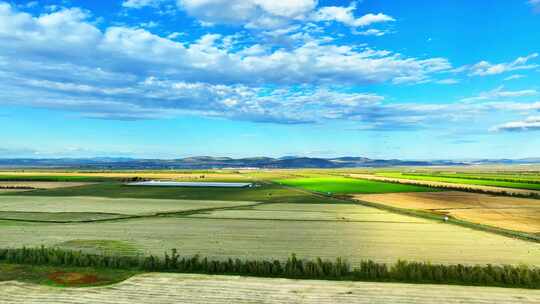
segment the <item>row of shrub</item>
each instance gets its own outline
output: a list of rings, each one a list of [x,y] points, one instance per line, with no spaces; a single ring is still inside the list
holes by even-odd
[[[488,176],[484,177],[480,176],[476,176],[462,175],[457,174],[453,175],[449,174],[440,174],[434,173],[436,174],[420,173],[405,173],[401,174],[406,177],[407,176],[421,176],[432,177],[455,178],[460,179],[479,180],[498,181],[503,182],[507,182],[527,184],[540,184],[540,180],[529,179],[515,178],[496,177]]]
[[[495,191],[477,188],[456,184],[451,186],[423,184],[424,183],[393,180],[386,180],[383,182],[391,183],[407,185],[417,185],[428,188],[439,189],[451,190],[467,192],[492,195],[501,196],[508,196],[512,197],[523,198],[540,199],[540,193],[536,192],[522,193],[517,193],[509,191]],[[527,190],[526,188],[522,190]]]
[[[320,259],[310,260],[299,259],[293,254],[286,262],[278,261],[229,259],[225,260],[212,260],[198,256],[181,257],[175,249],[161,257],[151,256],[142,257],[138,256],[113,256],[90,254],[77,251],[68,251],[55,248],[42,248],[0,249],[0,262],[17,264],[21,264],[100,268],[183,273],[223,274],[304,279],[319,279],[365,281],[451,284],[493,286],[529,288],[540,289],[540,269],[523,266],[496,266],[438,265],[427,263],[399,261],[392,265],[385,264],[368,261],[361,262],[358,267],[353,268],[345,260],[338,258],[334,261]]]
[[[36,189],[35,187],[27,186],[18,186],[14,185],[16,186],[0,186],[0,189],[25,189],[27,190]]]

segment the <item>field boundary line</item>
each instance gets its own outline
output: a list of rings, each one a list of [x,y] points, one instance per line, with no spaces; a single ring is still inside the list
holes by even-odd
[[[496,234],[508,237],[515,238],[536,243],[540,243],[540,234],[539,236],[522,232],[481,224],[465,221],[448,216],[448,220],[445,220],[445,216],[441,215],[437,215],[429,212],[418,210],[399,208],[377,203],[370,202],[356,199],[345,196],[339,196],[329,195],[325,193],[296,188],[301,191],[328,198],[354,204],[359,204],[364,206],[371,207],[399,214],[413,216],[445,223],[452,224],[463,227]],[[279,184],[278,185],[285,187],[291,187]]]
[[[54,224],[79,224],[101,222],[110,222],[128,220],[147,218],[168,217],[186,217],[190,215],[207,212],[226,210],[230,209],[235,210],[241,207],[253,207],[266,204],[274,204],[272,203],[261,202],[248,205],[240,205],[232,206],[216,207],[182,211],[160,212],[151,214],[137,215],[126,215],[123,217],[110,218],[106,219],[84,220],[67,221],[51,220],[48,221],[44,220],[23,219],[1,218],[0,219],[1,220],[23,222],[47,223]],[[41,213],[47,213],[46,211]]]

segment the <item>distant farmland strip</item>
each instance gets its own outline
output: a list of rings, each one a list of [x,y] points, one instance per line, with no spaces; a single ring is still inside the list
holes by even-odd
[[[298,178],[276,180],[276,182],[289,186],[297,187],[316,192],[338,194],[373,193],[413,192],[432,191],[434,190],[422,186],[406,185],[402,185],[377,181],[355,179],[336,176],[332,176],[330,177],[320,177]]]
[[[391,176],[384,172],[385,175],[363,174],[348,174],[347,176],[363,180],[378,181],[396,183],[410,185],[417,185],[430,187],[465,191],[478,192],[492,194],[498,194],[503,195],[503,194],[520,196],[533,198],[540,197],[540,191],[523,189],[498,187],[481,185],[477,183],[466,183],[468,184],[454,182],[457,179],[449,178],[450,181],[440,181],[426,180],[422,178],[409,178],[405,176],[392,174]],[[393,176],[400,176],[398,177],[391,177]]]
[[[529,183],[514,181],[508,181],[492,179],[486,179],[465,177],[463,176],[457,177],[445,175],[441,176],[437,175],[411,174],[405,173],[377,173],[376,175],[393,178],[400,178],[425,181],[444,182],[460,184],[473,185],[478,185],[509,188],[520,189],[535,190],[540,191],[540,183]]]

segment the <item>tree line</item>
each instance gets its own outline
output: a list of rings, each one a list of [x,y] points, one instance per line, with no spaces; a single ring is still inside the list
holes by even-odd
[[[540,193],[536,192],[523,193],[519,193],[508,191],[494,191],[485,189],[463,186],[456,184],[452,186],[440,185],[434,185],[414,182],[410,182],[395,180],[385,180],[381,182],[408,185],[413,185],[425,187],[427,188],[438,189],[452,190],[466,192],[482,194],[486,194],[500,196],[507,196],[521,198],[540,199]],[[530,190],[528,189],[521,189],[524,190]]]
[[[463,175],[455,174],[456,175],[444,174],[436,174],[414,173],[405,173],[401,174],[406,177],[407,176],[421,176],[432,177],[455,178],[459,179],[482,180],[492,181],[509,182],[513,183],[532,184],[540,184],[540,180],[529,179],[523,178],[519,178],[497,177],[488,177]]]
[[[17,264],[43,265],[73,267],[85,267],[160,272],[240,275],[266,277],[272,277],[302,279],[317,279],[363,281],[420,283],[450,284],[529,288],[540,289],[540,268],[533,267],[504,265],[504,266],[489,265],[483,266],[433,264],[424,262],[415,262],[399,261],[391,265],[369,261],[364,261],[354,268],[341,257],[333,261],[319,259],[311,260],[299,259],[294,253],[284,262],[277,260],[244,260],[240,259],[212,260],[198,255],[186,257],[179,255],[178,251],[174,249],[160,257],[152,255],[148,256],[117,256],[92,254],[55,248],[42,247],[36,248],[0,249],[0,262]]]

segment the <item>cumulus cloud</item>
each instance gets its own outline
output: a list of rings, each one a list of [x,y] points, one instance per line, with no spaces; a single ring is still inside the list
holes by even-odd
[[[530,131],[536,131],[540,130],[540,116],[532,116],[534,117],[529,117],[524,120],[505,123],[494,127],[489,130],[496,132],[499,131],[515,132]]]
[[[311,12],[317,5],[317,0],[298,0],[284,1],[262,0],[178,0],[178,5],[190,15],[205,23],[210,24],[220,23],[244,25],[249,28],[276,28],[288,23],[289,19],[303,19],[307,13]]]
[[[512,71],[534,69],[540,65],[530,63],[528,62],[538,57],[538,53],[534,53],[527,56],[519,57],[512,62],[504,63],[493,64],[487,61],[482,61],[468,67],[464,67],[464,69],[468,70],[470,76],[487,76],[500,74]]]
[[[339,22],[351,27],[364,27],[375,24],[396,21],[393,17],[380,13],[375,14],[369,13],[359,17],[355,17],[356,3],[354,2],[347,7],[339,6],[329,6],[317,8],[318,0],[293,0],[285,1],[263,0],[177,0],[178,6],[197,19],[204,25],[223,24],[232,24],[244,26],[253,29],[275,29],[289,26],[294,22]],[[383,35],[385,31],[374,30],[358,32],[367,35]],[[151,1],[149,0],[136,0],[140,1]]]
[[[332,21],[339,22],[352,27],[363,27],[378,23],[382,23],[396,21],[393,17],[380,13],[376,14],[370,13],[357,18],[354,16],[354,12],[356,9],[356,3],[353,2],[350,6],[346,7],[334,6],[323,7],[321,8],[313,14],[312,19],[316,21]]]
[[[99,29],[95,26],[89,13],[79,9],[65,9],[38,16],[20,12],[8,4],[0,3],[0,85],[0,104],[28,106],[71,111],[88,118],[133,120],[138,119],[157,119],[189,114],[257,122],[286,124],[315,123],[331,120],[346,120],[360,123],[367,129],[389,130],[393,127],[417,127],[438,121],[459,119],[478,112],[531,110],[532,104],[513,103],[467,104],[463,103],[448,105],[441,104],[387,103],[384,96],[366,92],[369,84],[394,83],[413,83],[435,81],[440,73],[451,71],[452,65],[444,58],[414,58],[384,50],[335,44],[315,39],[304,41],[290,48],[272,48],[260,42],[235,47],[234,37],[215,34],[207,34],[194,41],[186,41],[180,34],[167,38],[156,35],[147,30],[116,26]],[[517,96],[506,92],[501,88],[496,94],[500,96]],[[282,9],[278,6],[267,9],[277,14]],[[520,94],[533,94],[522,90]],[[352,86],[355,91],[345,91]]]
[[[392,81],[400,82],[426,80],[434,73],[450,69],[451,65],[445,58],[432,58],[424,59],[408,58],[384,50],[360,49],[345,45],[335,45],[315,40],[304,43],[292,49],[276,49],[269,51],[255,45],[248,45],[241,49],[232,50],[226,47],[225,37],[213,34],[205,35],[195,42],[175,41],[155,35],[146,30],[121,27],[109,27],[102,32],[86,20],[89,15],[78,9],[64,10],[36,17],[15,11],[7,4],[1,4],[0,9],[0,40],[4,46],[0,51],[0,55],[9,64],[22,63],[26,60],[33,60],[35,69],[48,65],[59,64],[67,67],[71,65],[110,72],[127,73],[141,77],[165,74],[170,78],[188,81],[204,81],[212,83],[275,84],[293,85],[298,84],[330,84],[334,83],[365,84]]]

